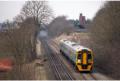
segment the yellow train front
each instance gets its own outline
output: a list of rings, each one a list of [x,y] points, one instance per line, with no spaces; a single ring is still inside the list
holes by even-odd
[[[77,52],[76,56],[77,54],[76,60],[76,64],[75,64],[77,68],[75,69],[78,69],[80,71],[92,71],[93,67],[93,56],[92,51],[84,49],[82,50],[78,52]]]
[[[77,43],[66,40],[62,40],[60,44],[60,52],[66,56],[75,66],[78,71],[88,71],[88,72],[92,71],[93,67],[93,54],[91,49],[85,47],[80,45]]]

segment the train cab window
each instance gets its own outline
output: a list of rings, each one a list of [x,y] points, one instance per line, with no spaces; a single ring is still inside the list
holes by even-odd
[[[82,58],[82,54],[78,54],[78,59],[81,59]]]
[[[91,54],[88,54],[88,59],[91,59],[92,58]]]

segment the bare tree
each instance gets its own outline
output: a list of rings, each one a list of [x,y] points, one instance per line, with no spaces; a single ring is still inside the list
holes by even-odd
[[[35,27],[34,25],[35,31],[33,39],[34,40],[32,44],[33,44],[33,51],[31,52],[35,53],[35,49],[36,45],[35,46],[36,42],[36,39],[41,27],[42,27],[41,24],[45,24],[49,22],[50,18],[51,18],[52,12],[51,8],[48,6],[47,1],[26,1],[20,13],[20,16],[18,17],[19,19],[17,20],[21,20],[21,18],[26,20],[27,19],[28,19],[32,18],[34,21],[34,23]]]
[[[21,15],[20,14],[18,15],[13,18],[15,22],[20,23],[24,22],[25,18]]]
[[[27,1],[23,7],[21,13],[22,16],[23,14],[24,18],[26,18],[33,17],[36,25],[40,27],[42,23],[46,23],[50,21],[49,20],[51,17],[52,11],[49,6],[48,7],[47,1]]]

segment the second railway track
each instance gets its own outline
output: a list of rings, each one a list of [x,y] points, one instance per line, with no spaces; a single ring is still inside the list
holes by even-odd
[[[52,74],[54,75],[56,80],[75,80],[75,79],[72,74],[71,74],[67,68],[58,56],[58,55],[54,53],[52,49],[50,47],[47,41],[43,40],[42,40],[46,53],[47,51],[46,55],[48,58],[50,65],[49,63],[49,67],[53,70],[51,71],[55,73]]]

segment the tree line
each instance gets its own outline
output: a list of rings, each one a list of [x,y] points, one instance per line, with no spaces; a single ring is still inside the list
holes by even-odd
[[[105,3],[102,7],[97,13],[93,20],[90,28],[91,32],[90,35],[92,39],[93,44],[92,42],[91,46],[93,49],[95,53],[94,56],[95,54],[95,66],[101,69],[100,71],[114,78],[119,79],[120,79],[120,72],[119,68],[120,68],[119,62],[120,64],[119,58],[120,60],[120,50],[119,52],[120,46],[119,47],[120,43],[120,13],[120,2],[118,1],[107,1],[109,2],[105,2]]]
[[[14,28],[12,29],[8,27],[8,29],[4,31],[0,32],[0,50],[2,50],[3,54],[6,52],[8,52],[13,57],[15,66],[16,69],[12,69],[15,70],[13,74],[16,76],[16,75],[18,76],[11,79],[25,79],[21,77],[22,75],[21,68],[23,64],[33,61],[36,57],[36,50],[35,52],[36,44],[36,38],[39,31],[41,27],[41,24],[46,23],[48,23],[49,22],[51,18],[52,12],[51,8],[49,6],[47,1],[25,1],[25,3],[22,8],[19,14],[15,17],[14,16],[14,21],[19,27],[20,28],[16,28],[12,27]],[[7,23],[7,26],[11,25],[9,24],[11,23]]]

